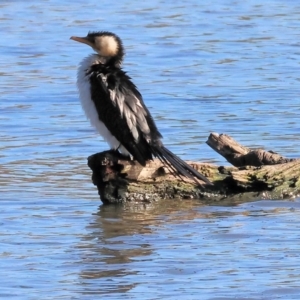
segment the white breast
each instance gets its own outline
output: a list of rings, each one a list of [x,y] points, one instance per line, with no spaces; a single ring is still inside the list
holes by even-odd
[[[100,134],[108,143],[112,149],[117,149],[119,146],[119,150],[124,154],[129,154],[127,150],[122,146],[120,148],[120,143],[110,132],[102,121],[99,120],[98,114],[94,103],[91,98],[89,75],[85,75],[87,71],[92,64],[98,63],[98,55],[92,54],[84,59],[80,64],[78,69],[77,78],[77,85],[82,106],[84,111],[92,126],[95,127]]]

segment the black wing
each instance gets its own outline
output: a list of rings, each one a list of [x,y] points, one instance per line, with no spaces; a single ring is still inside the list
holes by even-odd
[[[131,78],[124,72],[120,69],[99,64],[92,66],[89,73],[91,85],[91,96],[98,112],[99,118],[116,138],[140,164],[145,165],[147,160],[157,157],[176,175],[182,175],[193,179],[199,184],[195,177],[202,180],[208,184],[211,184],[209,180],[170,151],[164,147],[160,140],[162,137],[158,130],[150,113],[144,103],[141,95],[138,91],[135,85],[131,82]]]
[[[160,142],[161,135],[158,130],[150,113],[144,103],[141,95],[138,91],[135,85],[131,82],[131,78],[124,73],[121,69],[100,65],[93,65],[90,71],[91,93],[91,97],[95,104],[100,120],[104,123],[111,133],[128,151],[140,164],[145,165],[146,161],[152,158],[151,144],[155,144]]]

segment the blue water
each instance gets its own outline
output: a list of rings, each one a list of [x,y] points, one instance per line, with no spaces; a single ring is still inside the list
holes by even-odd
[[[0,2],[0,31],[2,37],[0,51],[0,210],[1,214],[0,249],[0,268],[3,272],[0,295],[4,298],[25,299],[93,299],[101,297],[113,299],[299,299],[298,285],[300,273],[298,239],[299,199],[292,201],[268,201],[223,207],[211,207],[195,202],[168,201],[147,207],[127,208],[112,208],[98,207],[101,203],[90,178],[91,174],[86,164],[86,158],[93,153],[107,149],[106,145],[91,127],[85,118],[79,103],[75,82],[78,62],[92,52],[89,48],[68,39],[73,35],[84,36],[90,30],[107,30],[117,33],[123,40],[127,54],[124,67],[140,90],[164,137],[165,144],[181,158],[229,165],[204,143],[210,132],[227,133],[247,147],[261,147],[274,150],[287,157],[299,157],[299,58],[300,5],[295,1],[266,1],[248,0],[241,2],[219,0],[206,4],[198,1],[180,2],[155,1],[150,2],[129,0],[121,3],[108,1],[80,3],[72,1],[15,1]]]

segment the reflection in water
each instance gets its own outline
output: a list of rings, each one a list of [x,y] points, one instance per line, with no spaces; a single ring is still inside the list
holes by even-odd
[[[145,269],[150,265],[153,258],[153,245],[147,242],[146,235],[153,235],[152,226],[156,230],[164,225],[166,221],[169,223],[182,221],[202,215],[199,213],[193,212],[189,209],[198,205],[196,202],[182,201],[175,202],[171,201],[163,201],[161,202],[147,205],[127,206],[101,206],[97,214],[94,215],[93,221],[87,228],[89,235],[84,238],[80,247],[85,249],[82,259],[84,262],[84,268],[81,272],[80,276],[85,285],[85,293],[89,289],[86,285],[92,279],[101,279],[97,284],[102,287],[97,292],[104,293],[110,292],[119,293],[135,288],[138,283],[131,283],[131,276],[140,273],[133,268],[137,262],[144,264]],[[185,209],[190,212],[184,216]],[[95,284],[93,285],[93,292],[95,292]]]
[[[92,216],[92,220],[86,228],[87,233],[81,240],[78,246],[80,254],[80,294],[85,295],[106,294],[106,297],[122,297],[126,291],[130,297],[142,292],[153,293],[157,298],[174,297],[179,293],[190,295],[191,299],[197,299],[200,292],[212,297],[217,294],[221,284],[227,286],[228,295],[239,295],[240,300],[246,282],[251,295],[257,300],[264,292],[271,297],[277,293],[276,285],[284,282],[286,273],[282,271],[290,266],[295,258],[292,254],[299,246],[282,243],[280,237],[287,228],[275,223],[279,220],[295,212],[300,213],[300,202],[289,202],[293,207],[292,211],[286,201],[265,201],[231,207],[202,206],[199,201],[169,201],[165,200],[149,205],[130,207],[101,206],[98,212]],[[256,278],[268,282],[269,287],[260,287],[256,293],[257,283]],[[291,231],[288,240],[294,240],[295,231]],[[295,294],[300,290],[296,288],[285,292]],[[290,274],[296,275],[296,270],[289,269]],[[292,281],[299,280],[297,275]],[[221,292],[219,296],[227,294]],[[231,279],[227,283],[229,275]],[[272,280],[278,283],[272,284]],[[187,283],[189,288],[185,290]]]
[[[138,284],[127,280],[123,281],[119,278],[116,285],[116,278],[132,276],[139,272],[132,270],[130,265],[132,260],[138,258],[146,258],[152,255],[151,244],[137,242],[133,244],[126,244],[126,237],[131,237],[135,235],[151,233],[148,222],[142,218],[138,218],[136,214],[131,215],[131,219],[127,218],[125,209],[120,206],[101,206],[98,213],[93,216],[93,221],[87,228],[89,235],[82,240],[84,244],[79,247],[85,249],[84,255],[82,259],[85,263],[80,275],[85,285],[92,279],[100,279],[98,293],[110,293],[108,292],[120,293],[125,292],[135,287]],[[85,286],[85,292],[90,289]],[[95,290],[95,285],[91,288]]]
[[[164,245],[168,246],[168,237],[160,234],[158,231],[164,231],[166,226],[171,226],[177,224],[183,224],[191,220],[204,219],[210,219],[209,223],[214,223],[213,219],[219,219],[225,217],[234,216],[236,213],[224,210],[208,212],[204,213],[196,209],[202,204],[198,201],[181,201],[165,200],[153,204],[132,206],[100,206],[99,211],[93,215],[93,220],[86,228],[89,234],[83,238],[80,244],[82,265],[82,269],[80,273],[81,283],[84,287],[83,294],[92,292],[96,294],[113,293],[121,293],[136,288],[138,284],[146,284],[148,280],[136,281],[132,282],[132,275],[138,277],[149,272],[148,268],[153,264],[156,256],[155,252]],[[170,261],[174,267],[170,272],[176,275],[176,260]],[[152,266],[152,270],[154,274],[159,270]],[[175,232],[175,234],[182,235],[182,232]],[[160,235],[155,238],[156,234]]]

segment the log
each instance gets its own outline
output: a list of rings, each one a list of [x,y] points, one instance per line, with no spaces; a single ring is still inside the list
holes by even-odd
[[[241,145],[232,138],[225,134],[211,133],[206,143],[214,150],[221,155],[230,163],[234,166],[238,167],[245,166],[259,166],[266,165],[281,164],[289,162],[295,159],[289,159],[282,156],[277,153],[272,151],[268,151],[261,149],[256,149],[252,150],[248,148]]]
[[[164,165],[158,160],[149,161],[145,168],[135,161],[131,161],[116,152],[111,150],[97,153],[88,157],[88,165],[92,171],[92,181],[97,187],[101,201],[105,204],[136,203],[149,203],[162,199],[197,199],[206,204],[225,204],[230,200],[230,204],[263,199],[278,199],[299,197],[300,191],[300,160],[284,158],[277,153],[260,149],[252,150],[239,144],[226,134],[211,133],[206,143],[223,156],[235,166],[219,166],[203,163],[186,161],[193,167],[209,179],[215,185],[211,186],[203,185],[202,187],[196,186],[193,180],[174,177]]]

